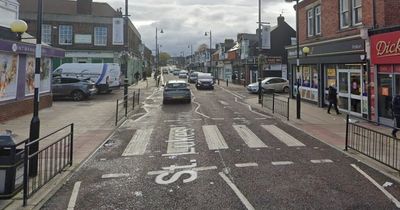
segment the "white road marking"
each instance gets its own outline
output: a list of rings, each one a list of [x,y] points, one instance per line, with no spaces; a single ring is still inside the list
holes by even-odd
[[[305,145],[281,129],[274,125],[262,125],[262,127],[279,140],[284,143],[288,146],[293,147],[305,146]]]
[[[219,102],[223,105],[228,106],[230,104],[224,101],[220,100]]]
[[[232,92],[220,86],[219,85],[220,88],[234,96],[239,98],[241,99],[245,98],[243,97],[238,94]]]
[[[194,103],[198,105],[196,109],[195,110],[196,113],[206,118],[210,118],[210,117],[198,111],[198,110],[201,106],[201,104],[195,101],[196,98],[194,94],[193,93],[192,91],[193,100],[192,98],[193,102]]]
[[[333,163],[333,161],[329,159],[323,159],[319,160],[311,160],[309,161],[316,164],[319,163]]]
[[[153,128],[149,128],[151,129],[140,129],[136,131],[136,132],[125,149],[122,155],[124,157],[128,156],[143,155],[150,140],[151,135],[153,131]]]
[[[371,182],[373,184],[381,191],[395,204],[397,208],[400,208],[400,203],[396,198],[380,185],[371,177],[362,170],[357,166],[355,164],[351,164],[351,166],[355,169]]]
[[[111,178],[116,178],[127,177],[130,175],[125,173],[121,173],[119,174],[106,174],[102,175],[101,179],[102,178],[104,179]]]
[[[252,109],[251,105],[249,105],[249,104],[238,101],[237,97],[236,99],[235,97],[235,102],[236,102],[243,105],[248,107],[249,111],[253,113],[268,119],[269,119],[273,118],[269,116],[255,111]]]
[[[233,118],[233,120],[245,120],[247,118]]]
[[[198,153],[194,151],[194,147],[193,149],[192,147],[190,152],[182,153],[173,153],[169,154],[171,153],[166,154],[162,154],[162,157],[174,156],[187,155],[197,155]]]
[[[167,153],[170,154],[174,153],[175,154],[186,153],[194,151],[195,142],[194,141],[194,129],[183,127],[172,127],[171,129],[170,127],[169,139],[167,142],[168,144],[167,149]]]
[[[278,166],[281,165],[290,165],[294,163],[291,161],[275,161],[271,163],[273,164],[272,165]]]
[[[254,163],[238,163],[234,165],[239,168],[248,167],[258,167],[258,164],[253,162]]]
[[[219,121],[224,121],[226,119],[222,118],[211,118],[212,120]]]
[[[160,171],[150,171],[146,174],[149,175],[157,175],[167,172],[163,170],[158,170]]]
[[[228,145],[227,145],[225,140],[218,128],[217,126],[213,125],[204,125],[206,126],[202,126],[203,132],[205,136],[206,141],[209,148],[209,150],[215,150],[224,149],[228,149]]]
[[[223,179],[230,187],[235,193],[241,201],[245,207],[249,210],[253,210],[255,209],[252,205],[247,199],[240,191],[237,187],[223,172],[219,172],[219,174]]]
[[[79,191],[81,183],[81,181],[79,181],[75,183],[74,186],[70,199],[68,204],[68,208],[67,209],[69,210],[73,210],[74,209],[76,204],[77,198]]]
[[[165,123],[172,122],[179,122],[179,120],[164,120]]]
[[[247,126],[243,125],[233,125],[234,129],[236,130],[239,135],[248,146],[250,148],[262,148],[269,147],[257,137]]]
[[[266,120],[268,118],[255,118],[255,120]]]
[[[201,167],[191,168],[191,170],[199,172],[199,171],[216,170],[218,169],[217,166],[207,166],[205,167]],[[154,171],[150,171],[146,174],[149,175],[157,175],[162,174],[168,172],[168,173],[172,171],[171,170],[167,170],[168,169],[164,170]]]
[[[194,171],[201,171],[214,170],[218,169],[217,166],[210,166],[206,167],[201,167],[193,168]]]

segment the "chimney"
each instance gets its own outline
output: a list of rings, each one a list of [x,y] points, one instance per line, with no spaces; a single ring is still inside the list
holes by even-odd
[[[278,26],[279,26],[283,24],[284,24],[285,20],[285,18],[281,15],[277,18]]]
[[[91,15],[92,13],[92,4],[93,0],[77,0],[77,12],[78,14]]]

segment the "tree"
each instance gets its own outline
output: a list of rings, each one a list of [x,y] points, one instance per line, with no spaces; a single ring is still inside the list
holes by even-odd
[[[198,48],[198,50],[196,51],[201,52],[206,51],[208,49],[208,45],[206,44],[201,44]]]
[[[161,52],[159,56],[159,63],[160,61],[159,65],[162,66],[166,66],[168,61],[171,57],[168,53],[164,52]]]

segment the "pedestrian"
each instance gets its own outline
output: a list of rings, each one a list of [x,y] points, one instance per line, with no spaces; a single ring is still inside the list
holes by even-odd
[[[393,99],[392,104],[392,111],[394,118],[394,128],[392,132],[392,135],[395,137],[397,137],[396,134],[400,125],[400,95],[396,95]]]
[[[334,86],[334,84],[331,84],[328,89],[328,96],[329,106],[327,112],[329,114],[330,114],[330,110],[332,106],[333,105],[336,111],[337,115],[341,114],[338,109],[337,104],[337,90]]]
[[[143,76],[142,75],[143,81],[147,80],[147,76],[145,71],[144,70],[142,74]]]
[[[134,75],[137,82],[139,82],[139,78],[140,76],[139,72],[136,72]]]

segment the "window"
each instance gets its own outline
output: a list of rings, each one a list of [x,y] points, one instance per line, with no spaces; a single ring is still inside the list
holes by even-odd
[[[353,12],[353,25],[356,25],[361,24],[362,18],[362,1],[360,0],[352,0]]]
[[[315,6],[315,33],[316,35],[320,35],[321,33],[321,6],[317,6],[316,8]]]
[[[72,26],[70,25],[60,25],[59,28],[59,44],[62,45],[71,45],[72,43]]]
[[[321,6],[319,5],[307,11],[307,33],[308,37],[310,37],[321,34]]]
[[[340,0],[340,23],[341,28],[344,28],[349,27],[350,21],[349,1],[350,0]]]
[[[51,25],[45,24],[43,24],[42,27],[42,42],[47,44],[51,44],[51,27],[52,29]]]
[[[107,44],[107,28],[105,27],[95,27],[94,30],[94,45],[101,46],[106,46]]]
[[[342,28],[346,28],[352,26],[360,25],[362,22],[362,0],[340,0],[340,27]]]
[[[314,36],[314,9],[311,9],[307,11],[307,17],[308,27],[307,29],[309,38],[310,36]]]

